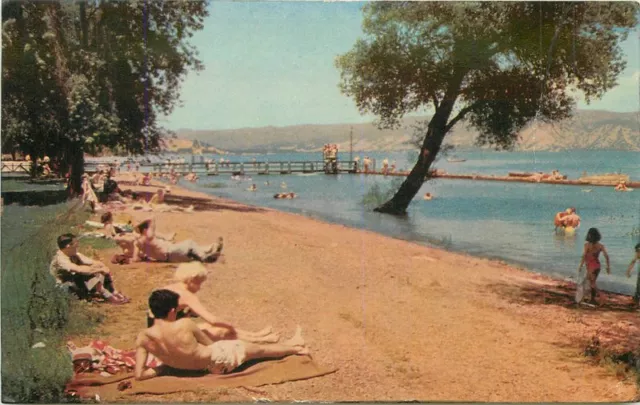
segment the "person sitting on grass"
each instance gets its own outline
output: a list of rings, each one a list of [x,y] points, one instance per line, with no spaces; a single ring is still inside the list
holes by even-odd
[[[205,370],[213,374],[225,374],[231,372],[242,364],[251,360],[258,359],[280,358],[291,355],[309,355],[299,326],[293,337],[280,344],[259,344],[236,340],[222,340],[214,341],[189,318],[177,319],[179,294],[168,290],[157,290],[152,293],[149,299],[149,306],[155,318],[154,325],[138,333],[136,341],[136,363],[134,373],[136,380],[145,380],[161,375],[169,367],[180,370]],[[151,368],[146,366],[149,352],[163,362],[162,366]]]
[[[627,269],[626,274],[629,279],[631,277],[631,273],[636,262],[640,260],[640,243],[635,245],[635,254]],[[640,270],[638,270],[635,293],[632,299],[633,305],[635,308],[640,307]]]
[[[179,243],[173,243],[157,237],[155,232],[156,222],[150,219],[143,222],[136,227],[136,231],[141,235],[134,241],[133,261],[148,260],[177,263],[193,261],[208,262],[216,262],[220,255],[223,245],[221,237],[216,251],[213,244],[207,247],[203,247],[197,244],[192,240],[185,240]]]
[[[113,216],[112,212],[108,211],[101,215],[101,222],[103,225],[103,230],[107,237],[115,237],[118,235],[128,233],[132,233],[134,229],[130,222],[126,224],[113,224]]]
[[[115,304],[122,304],[130,301],[115,289],[109,268],[101,262],[95,261],[83,255],[77,251],[78,245],[78,239],[72,234],[68,233],[58,236],[57,241],[59,249],[56,253],[50,265],[50,272],[55,279],[58,285],[69,288],[73,292],[81,299],[89,299],[93,295],[99,295],[109,302]]]
[[[177,268],[174,275],[176,282],[161,289],[172,291],[179,295],[179,300],[176,318],[179,319],[189,316],[198,316],[206,322],[197,325],[214,340],[227,339],[238,339],[255,343],[274,343],[279,340],[279,336],[271,331],[273,330],[269,327],[257,332],[251,332],[235,328],[229,323],[219,319],[206,309],[200,301],[196,294],[208,277],[208,270],[199,262],[181,263]],[[154,322],[153,314],[149,311],[147,319],[147,326],[151,327]]]

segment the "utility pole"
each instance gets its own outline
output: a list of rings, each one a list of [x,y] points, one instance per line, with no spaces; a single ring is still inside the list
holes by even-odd
[[[353,128],[351,125],[350,130],[350,158],[349,160],[350,162],[353,161]]]

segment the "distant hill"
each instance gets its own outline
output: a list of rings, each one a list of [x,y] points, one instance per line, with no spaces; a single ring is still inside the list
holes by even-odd
[[[342,151],[349,149],[349,132],[353,129],[353,151],[375,151],[406,150],[414,148],[410,143],[413,126],[429,117],[409,117],[404,119],[402,127],[394,130],[379,130],[373,123],[361,124],[301,125],[281,127],[246,128],[229,130],[199,130],[181,129],[176,131],[179,139],[197,140],[201,143],[214,146],[220,151],[242,152],[320,151],[325,143],[336,143]],[[607,149],[640,151],[640,113],[621,113],[583,110],[577,112],[572,119],[551,125],[541,124],[536,127],[525,128],[520,134],[520,139],[515,150],[543,150],[554,151],[570,149]],[[466,128],[465,122],[460,122],[446,138],[445,143],[453,145],[458,149],[476,148],[477,131]]]

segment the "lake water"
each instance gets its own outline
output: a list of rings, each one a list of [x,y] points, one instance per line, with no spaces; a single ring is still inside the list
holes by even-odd
[[[344,174],[335,176],[322,174],[302,175],[286,175],[273,174],[266,176],[254,175],[252,181],[233,181],[229,175],[203,176],[196,185],[181,181],[182,186],[254,205],[268,207],[381,233],[394,237],[486,257],[497,258],[540,272],[563,278],[574,277],[579,263],[587,230],[596,226],[603,235],[602,243],[607,247],[611,258],[612,276],[603,271],[598,284],[603,288],[627,294],[633,294],[635,277],[627,279],[624,273],[633,255],[633,246],[640,241],[637,233],[640,226],[640,190],[624,193],[614,192],[612,187],[590,187],[592,192],[582,192],[587,187],[538,184],[439,179],[424,184],[409,208],[407,218],[400,218],[374,213],[361,202],[375,184],[384,191],[399,183],[401,178]],[[574,179],[586,172],[592,174],[623,172],[640,181],[640,153],[613,151],[569,151],[561,152],[459,152],[455,155],[467,161],[453,164],[442,158],[435,166],[450,173],[506,175],[509,171],[549,171],[556,169]],[[576,206],[583,223],[573,237],[554,235],[553,215],[570,206]],[[259,161],[320,160],[320,153],[290,153],[282,154],[227,156],[231,161],[250,162],[254,157]],[[411,168],[415,154],[408,152],[386,153],[357,153],[361,158],[367,155],[380,161],[385,157],[396,161],[398,168]],[[299,197],[293,200],[275,200],[272,195],[281,191],[280,183],[287,183],[287,191],[295,191]],[[422,201],[422,195],[429,190],[436,197],[431,201]],[[258,186],[255,193],[246,190],[253,182]],[[348,159],[348,153],[342,153],[340,159]]]

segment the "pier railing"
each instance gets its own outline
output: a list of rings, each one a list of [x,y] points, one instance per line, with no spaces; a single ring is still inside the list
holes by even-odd
[[[356,173],[356,161],[338,161],[333,164],[318,160],[319,161],[275,161],[271,162],[267,161],[245,162],[215,162],[155,163],[142,163],[137,165],[141,172],[166,173],[173,171],[178,174],[196,173],[202,175],[212,175],[229,174],[233,175],[256,174],[260,175],[275,174],[308,173],[325,173],[329,174],[344,173]],[[90,172],[96,172],[99,165],[109,166],[105,163],[91,162],[85,163],[85,171]]]

